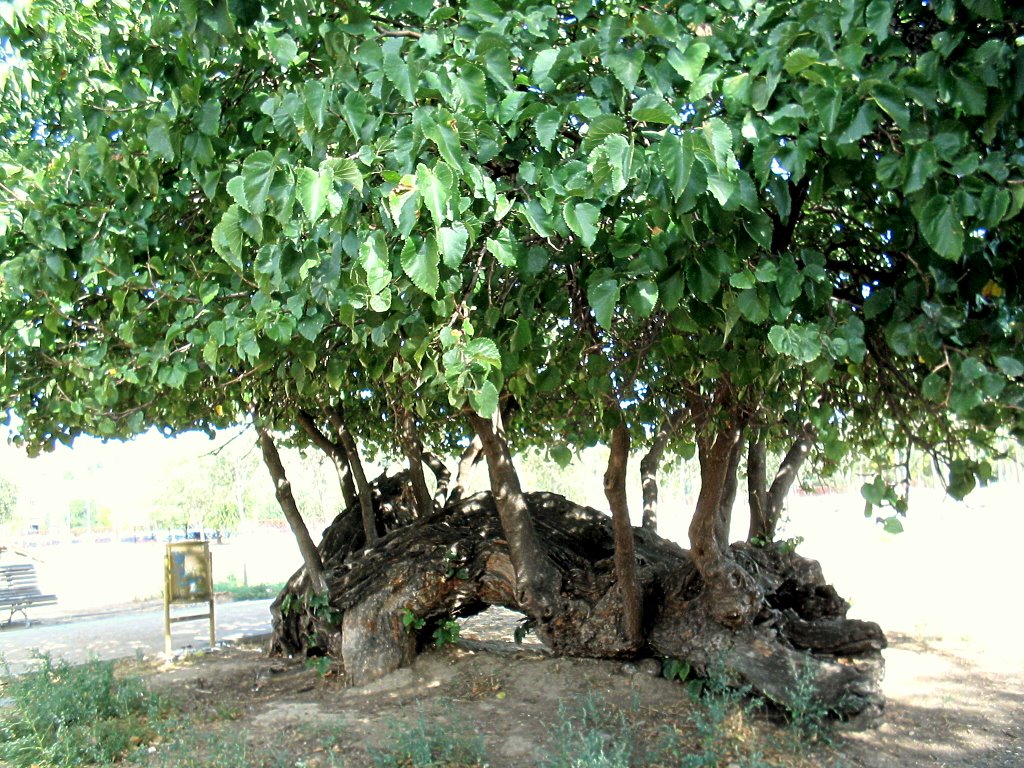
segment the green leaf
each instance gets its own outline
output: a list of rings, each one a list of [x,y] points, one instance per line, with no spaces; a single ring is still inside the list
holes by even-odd
[[[433,219],[436,227],[442,226],[448,219],[448,206],[454,182],[454,176],[450,168],[444,162],[438,162],[432,170],[421,163],[417,169],[417,188]]]
[[[839,145],[849,144],[857,141],[872,131],[873,127],[874,109],[866,103],[861,105],[850,124],[847,127],[836,139],[836,143]]]
[[[243,164],[242,171],[244,195],[247,203],[249,212],[257,216],[263,214],[266,209],[266,205],[275,172],[275,157],[265,150],[260,150],[249,156]]]
[[[645,55],[641,48],[634,48],[626,51],[619,50],[607,55],[604,59],[606,65],[628,92],[632,92],[635,88],[644,63]]]
[[[296,195],[309,223],[315,223],[319,220],[327,206],[327,196],[333,188],[334,179],[332,170],[327,166],[322,166],[319,172],[306,167],[299,168],[296,173]]]
[[[559,53],[559,49],[546,49],[537,53],[533,62],[532,73],[533,84],[542,87],[546,83],[550,83],[549,76],[550,72],[557,60]]]
[[[214,228],[212,235],[212,244],[216,252],[231,266],[240,273],[243,269],[243,264],[241,258],[243,239],[243,233],[240,221],[241,212],[238,204],[233,204],[228,209]]]
[[[496,259],[502,265],[509,268],[515,268],[518,262],[517,255],[517,248],[516,244],[512,239],[510,232],[506,229],[502,229],[495,238],[486,238],[485,245],[487,249]]]
[[[639,121],[660,124],[674,124],[678,118],[677,112],[662,97],[655,94],[645,94],[636,101],[631,112],[632,119]]]
[[[622,119],[614,115],[603,114],[588,122],[587,129],[582,148],[584,152],[590,152],[610,135],[619,134],[625,130],[625,124]]]
[[[657,305],[659,294],[659,290],[657,284],[649,280],[642,280],[631,286],[627,295],[627,301],[630,307],[642,318],[647,318],[652,315]]]
[[[288,33],[275,36],[269,34],[266,39],[268,48],[279,66],[286,69],[294,62],[298,54],[298,47],[294,39]]]
[[[879,43],[883,42],[889,35],[889,27],[893,13],[893,5],[891,0],[871,0],[866,9],[866,19],[869,30],[873,33]]]
[[[903,524],[897,516],[891,516],[883,519],[883,529],[890,534],[898,534],[903,532],[904,530]]]
[[[689,142],[672,133],[666,133],[659,142],[658,149],[658,157],[668,185],[674,199],[678,200],[682,195],[688,183],[695,157]]]
[[[873,89],[871,95],[875,102],[902,128],[907,128],[910,123],[910,112],[906,102],[906,98],[902,92],[893,85],[886,83],[879,83]]]
[[[471,407],[483,418],[491,418],[497,409],[499,400],[499,393],[494,385],[487,379],[479,389],[469,392],[469,398]]]
[[[347,183],[353,187],[357,192],[362,192],[364,179],[363,175],[355,161],[345,158],[328,158],[321,165],[321,170],[325,166],[329,167],[333,173],[335,180]]]
[[[549,450],[549,456],[562,470],[571,464],[573,457],[572,451],[563,444],[552,446]]]
[[[562,114],[559,109],[552,107],[547,107],[535,120],[534,127],[538,142],[544,149],[550,149],[558,133],[563,121]]]
[[[794,75],[798,74],[813,65],[819,62],[819,52],[813,48],[803,47],[797,47],[787,55],[784,63],[784,67],[787,73]]]
[[[942,195],[934,195],[923,207],[913,210],[921,231],[931,248],[941,256],[948,259],[957,259],[962,255],[965,238],[965,230],[953,198]]]
[[[468,244],[469,234],[465,225],[460,222],[454,222],[451,227],[440,227],[437,232],[437,244],[445,265],[452,269],[457,269],[463,258]]]
[[[753,323],[760,323],[765,321],[769,315],[769,304],[767,298],[756,288],[750,288],[740,292],[737,298],[737,305],[742,315],[748,320]]]
[[[602,328],[611,329],[612,316],[620,297],[620,288],[617,280],[611,276],[610,270],[601,269],[595,272],[588,281],[587,288],[587,294],[588,302],[593,310],[596,321]]]
[[[583,202],[577,203],[566,202],[562,210],[564,220],[569,229],[579,237],[584,247],[589,248],[595,243],[597,232],[597,226],[600,216],[600,210],[592,204]]]
[[[719,174],[728,179],[735,177],[737,168],[737,160],[733,150],[733,135],[728,125],[721,118],[711,118],[704,123],[703,130],[705,138],[712,151],[715,166]]]
[[[150,121],[147,132],[147,144],[151,153],[167,162],[172,162],[175,158],[175,152],[169,130],[169,122],[165,115],[159,115]]]
[[[203,104],[197,114],[196,123],[198,130],[202,133],[209,136],[218,136],[220,129],[221,105],[220,101],[216,99],[210,99]]]
[[[881,477],[875,477],[872,482],[862,484],[860,491],[861,495],[870,506],[881,506],[889,489],[888,486]]]
[[[710,51],[708,44],[697,41],[689,43],[684,52],[680,53],[677,49],[670,49],[667,55],[667,60],[680,76],[692,83],[697,80],[701,73],[705,62]]]
[[[432,240],[425,241],[416,247],[413,239],[408,239],[402,252],[400,260],[403,272],[407,275],[416,287],[431,297],[435,296],[439,282],[439,253]]]
[[[382,44],[383,56],[383,72],[385,76],[395,87],[399,94],[406,102],[413,103],[415,99],[415,90],[412,73],[409,65],[401,54],[402,42],[400,38],[390,38]]]
[[[995,364],[1006,376],[1013,377],[1017,377],[1024,376],[1024,362],[1016,358],[1008,356],[999,356],[994,359]]]

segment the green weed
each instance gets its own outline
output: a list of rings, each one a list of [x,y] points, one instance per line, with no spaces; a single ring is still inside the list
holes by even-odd
[[[795,748],[817,742],[830,744],[831,740],[828,725],[828,710],[816,696],[813,665],[808,664],[801,669],[792,688],[788,691],[790,703],[787,708],[790,729]]]
[[[436,723],[429,723],[422,715],[412,723],[392,723],[387,746],[381,749],[369,749],[371,764],[377,768],[468,768],[487,765],[482,740],[452,733],[450,729]]]
[[[129,753],[152,734],[152,719],[161,713],[162,703],[147,692],[138,678],[117,679],[112,663],[94,660],[74,667],[63,661],[54,662],[49,655],[40,654],[38,669],[15,679],[5,665],[4,695],[13,701],[11,706],[0,709],[0,763],[7,761],[15,768],[43,767],[58,768],[88,764],[108,765]]]
[[[226,734],[222,732],[207,732],[195,730],[194,725],[187,720],[176,724],[163,742],[153,748],[145,765],[155,768],[252,768],[263,763],[258,761],[242,736]]]
[[[629,768],[633,761],[635,749],[628,722],[622,712],[598,702],[594,697],[589,696],[584,698],[578,711],[571,713],[560,706],[561,723],[554,734],[555,753],[545,764],[543,768]]]

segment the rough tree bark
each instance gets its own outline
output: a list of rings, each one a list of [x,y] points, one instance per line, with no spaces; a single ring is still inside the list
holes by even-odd
[[[508,539],[511,562],[514,569],[518,602],[525,606],[530,616],[539,621],[547,621],[557,614],[560,601],[561,578],[547,554],[533,524],[507,442],[501,415],[497,411],[491,419],[485,419],[474,413],[469,413],[469,420],[476,434],[480,437],[487,463],[491,488],[503,531]]]
[[[430,468],[436,479],[436,489],[434,497],[434,501],[438,508],[443,508],[447,502],[448,498],[448,486],[451,476],[450,472],[442,460],[437,456],[431,452],[423,450],[422,455],[423,462]]]
[[[726,537],[722,531],[722,506],[737,445],[742,438],[743,424],[722,426],[714,438],[703,436],[698,439],[698,453],[701,476],[701,486],[695,510],[688,532],[691,545],[691,557],[703,581],[701,597],[705,606],[705,615],[724,627],[735,629],[751,623],[760,609],[762,598],[757,584],[744,569],[730,557]]]
[[[409,663],[440,621],[476,613],[493,604],[526,612],[509,542],[492,494],[479,494],[447,507],[444,515],[425,519],[399,514],[377,548],[362,549],[358,509],[347,510],[326,530],[320,549],[330,578],[329,605],[336,614],[330,628],[303,611],[284,611],[285,597],[302,589],[300,571],[272,605],[275,652],[321,654],[328,648],[342,662],[347,680],[358,685]],[[826,707],[845,716],[877,716],[883,703],[880,690],[885,639],[876,624],[846,619],[847,605],[825,581],[817,564],[788,551],[735,544],[729,556],[755,574],[763,597],[757,621],[731,630],[708,618],[702,576],[688,552],[646,530],[636,529],[638,582],[647,602],[644,654],[690,661],[698,674],[716,673],[786,706],[809,681],[815,698]],[[563,585],[558,614],[543,622],[542,638],[555,654],[615,658],[631,652],[621,629],[622,599],[615,576],[613,523],[603,514],[552,494],[525,494],[521,499]],[[382,509],[392,497],[400,503],[405,477],[377,479],[375,497]],[[426,623],[422,630],[412,631],[401,620],[409,612]]]
[[[399,438],[403,453],[407,458],[409,469],[409,477],[418,514],[422,517],[427,517],[434,513],[434,503],[427,487],[423,470],[423,456],[422,445],[419,437],[414,414],[406,409],[400,407],[395,409],[399,430]]]
[[[299,409],[297,419],[298,424],[315,445],[330,458],[336,470],[345,508],[350,507],[358,501],[352,477],[352,471],[344,447],[339,443],[333,442],[321,431],[312,415],[303,409]]]
[[[729,542],[732,514],[738,489],[738,469],[743,452],[742,427],[738,427],[741,431],[736,438],[728,458],[718,513],[715,523],[715,536],[716,542],[724,554],[729,549]]]
[[[463,453],[459,462],[456,477],[456,482],[449,497],[449,502],[453,503],[460,500],[464,497],[470,470],[483,458],[483,445],[479,435],[475,435]]]
[[[777,526],[785,500],[815,439],[815,431],[812,424],[806,423],[801,432],[783,459],[770,487],[767,486],[766,449],[764,439],[751,441],[748,451],[748,494],[751,514],[748,541],[770,542],[774,540]]]
[[[320,594],[327,592],[327,583],[320,554],[310,536],[306,525],[299,511],[273,438],[265,427],[257,425],[257,429],[263,458],[273,481],[277,500],[297,542],[308,579],[315,593]]]
[[[763,435],[757,435],[749,441],[746,467],[748,488],[748,502],[750,513],[750,520],[747,541],[753,541],[760,536],[771,527],[774,539],[774,526],[770,526],[767,517],[768,510],[767,501],[767,470],[766,443]]]
[[[338,441],[344,452],[350,466],[357,491],[365,545],[372,546],[377,542],[378,534],[370,484],[366,477],[356,443],[348,429],[345,422],[343,405],[339,402],[332,407],[326,408],[328,418],[338,437]]]
[[[652,442],[650,449],[641,460],[640,469],[643,499],[643,510],[642,527],[652,531],[657,531],[657,519],[659,490],[657,476],[663,456],[669,440],[682,423],[685,411],[677,410],[668,416],[662,423]]]
[[[624,420],[620,420],[619,424],[613,429],[610,444],[610,453],[607,468],[603,478],[604,490],[612,515],[615,546],[615,574],[623,605],[622,620],[623,633],[627,642],[635,647],[639,647],[642,641],[642,602],[638,588],[633,530],[630,520],[627,500],[626,485],[627,467],[630,448],[630,438],[628,428]]]

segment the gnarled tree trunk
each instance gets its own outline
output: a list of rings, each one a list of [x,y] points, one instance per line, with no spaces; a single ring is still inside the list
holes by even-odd
[[[285,611],[286,595],[302,592],[301,573],[295,576],[274,604],[274,649],[279,652],[321,654],[327,649],[341,661],[348,680],[360,684],[409,662],[441,620],[478,613],[490,604],[530,613],[517,575],[511,541],[492,494],[479,494],[447,507],[444,515],[425,519],[396,514],[377,548],[362,549],[358,509],[341,514],[325,533],[320,549],[328,575],[331,622],[305,611]],[[703,579],[690,553],[644,529],[636,529],[637,580],[647,606],[642,653],[690,661],[698,674],[718,673],[786,707],[808,683],[820,704],[844,716],[878,714],[883,703],[880,690],[885,639],[876,624],[846,619],[847,605],[824,580],[817,564],[788,551],[737,544],[730,548],[728,558],[755,574],[761,599],[756,621],[729,629],[711,618],[706,607]],[[595,510],[578,506],[554,494],[525,494],[520,499],[561,586],[559,610],[541,621],[540,636],[556,654],[611,658],[632,654],[635,650],[624,638],[619,617],[624,609],[614,565],[615,537],[612,520]],[[379,508],[400,497],[404,477],[375,480]],[[409,614],[426,623],[418,632],[401,620]]]
[[[694,514],[688,531],[691,544],[691,558],[703,581],[701,597],[705,607],[704,615],[724,627],[735,629],[750,624],[758,613],[762,598],[755,580],[730,557],[726,532],[723,523],[723,503],[730,492],[730,472],[734,484],[736,455],[743,434],[743,424],[739,423],[722,427],[714,437],[702,436],[698,439],[698,453],[701,475],[701,486]]]

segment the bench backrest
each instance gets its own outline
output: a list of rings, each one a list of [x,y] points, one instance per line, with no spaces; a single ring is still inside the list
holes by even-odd
[[[29,564],[0,565],[0,592],[24,592],[38,589],[38,576],[34,566]]]

